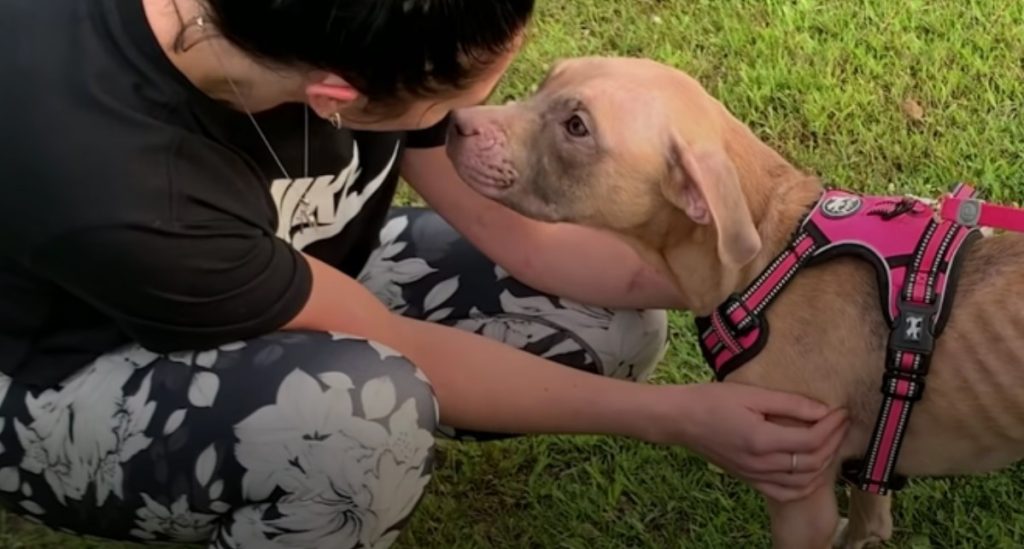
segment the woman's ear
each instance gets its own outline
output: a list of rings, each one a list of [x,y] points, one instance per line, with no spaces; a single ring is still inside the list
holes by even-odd
[[[358,99],[361,95],[358,91],[342,78],[332,74],[327,74],[322,78],[307,85],[306,90],[307,100],[311,108],[322,118],[327,118]]]

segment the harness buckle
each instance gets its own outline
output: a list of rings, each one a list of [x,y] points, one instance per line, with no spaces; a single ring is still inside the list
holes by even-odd
[[[897,306],[899,313],[893,324],[890,335],[889,346],[891,350],[910,352],[926,355],[932,355],[935,346],[934,323],[938,310],[937,304],[912,303],[901,299]]]
[[[728,329],[735,335],[739,337],[745,336],[761,325],[761,320],[747,305],[740,295],[734,293],[727,297],[725,301],[717,307],[717,311],[724,326]],[[738,323],[733,321],[730,311],[740,308],[747,316]]]
[[[956,214],[956,222],[961,225],[971,228],[975,228],[979,225],[981,217],[982,202],[974,198],[965,198],[958,206]]]

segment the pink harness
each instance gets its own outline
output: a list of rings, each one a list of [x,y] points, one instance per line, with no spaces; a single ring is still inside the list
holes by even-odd
[[[870,262],[876,269],[882,311],[890,329],[882,387],[883,399],[871,440],[863,459],[843,465],[843,478],[868,493],[883,494],[902,488],[906,479],[893,473],[913,404],[921,399],[935,341],[943,331],[956,290],[959,267],[969,245],[982,236],[978,225],[986,224],[1013,229],[1016,223],[1024,230],[1024,217],[1019,210],[986,204],[974,198],[975,190],[962,183],[943,201],[939,220],[930,205],[912,198],[861,195],[839,190],[826,190],[793,237],[790,244],[743,293],[732,296],[709,316],[696,319],[703,356],[720,381],[757,355],[767,343],[769,328],[763,313],[801,269],[840,255],[854,255]]]

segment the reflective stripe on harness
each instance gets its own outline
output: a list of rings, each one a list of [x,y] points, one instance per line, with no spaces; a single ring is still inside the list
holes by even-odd
[[[932,353],[948,316],[949,297],[955,292],[961,252],[982,234],[977,227],[947,219],[936,219],[933,209],[922,201],[910,198],[861,195],[832,190],[824,192],[789,244],[747,289],[730,297],[709,316],[696,318],[700,344],[704,358],[720,381],[757,355],[768,341],[768,327],[764,312],[802,268],[842,255],[855,255],[870,261],[878,276],[882,313],[891,328],[881,389],[883,396],[872,438],[862,460],[843,464],[843,478],[867,492],[881,495],[901,488],[906,481],[894,472],[913,405],[922,398]],[[959,204],[974,200],[975,191],[967,185],[958,185],[944,204]]]
[[[940,300],[956,290],[948,275],[944,285],[942,281],[944,266],[952,265],[965,240],[972,230],[951,222],[946,221],[938,223],[932,222],[921,240],[904,283],[898,308],[899,314],[891,325],[890,337],[887,348],[886,366],[881,389],[883,398],[872,436],[863,460],[844,464],[843,473],[845,479],[866,492],[883,495],[892,490],[899,490],[905,485],[906,479],[894,473],[900,450],[913,405],[922,398],[926,379],[941,322],[946,316],[942,310]],[[962,189],[964,194],[974,194],[971,189]]]

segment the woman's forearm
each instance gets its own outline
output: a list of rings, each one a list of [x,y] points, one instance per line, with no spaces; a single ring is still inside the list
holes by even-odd
[[[590,374],[557,364],[487,338],[443,326],[407,319],[396,321],[395,345],[403,345],[405,355],[424,371],[434,387],[440,405],[442,422],[459,428],[489,432],[535,434],[609,434],[649,439],[644,431],[654,420],[643,416],[653,412],[649,397],[654,387]]]
[[[476,334],[444,326],[402,317],[390,312],[367,290],[349,277],[310,257],[313,274],[313,290],[307,306],[286,328],[346,333],[384,344],[408,359],[424,372],[433,387],[439,404],[441,421],[453,427],[481,431],[524,434],[552,433],[611,434],[647,439],[655,436],[648,432],[656,422],[652,416],[661,413],[654,405],[651,393],[659,391],[657,387],[612,379],[571,369]]]

